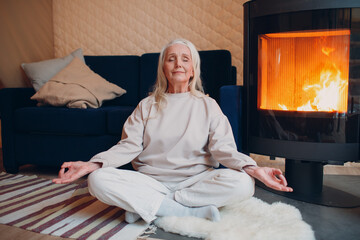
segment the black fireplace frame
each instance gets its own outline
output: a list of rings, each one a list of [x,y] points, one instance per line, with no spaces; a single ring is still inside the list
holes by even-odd
[[[353,142],[339,143],[293,141],[255,136],[251,135],[250,131],[253,127],[254,121],[251,117],[256,105],[257,98],[254,94],[253,87],[255,81],[257,85],[257,70],[255,73],[251,67],[252,65],[257,64],[257,52],[253,54],[254,43],[252,37],[254,33],[251,27],[253,22],[260,18],[270,17],[274,15],[289,14],[310,11],[328,11],[332,13],[338,9],[345,9],[360,8],[360,1],[356,0],[310,0],[306,1],[290,0],[254,0],[244,4],[244,67],[243,71],[244,81],[244,97],[243,140],[243,147],[246,152],[260,154],[275,157],[281,157],[286,158],[286,168],[285,173],[289,183],[294,189],[294,193],[287,195],[297,199],[330,206],[351,207],[360,205],[360,200],[356,198],[352,201],[347,201],[340,197],[339,192],[323,187],[323,165],[328,164],[334,164],[341,165],[348,161],[359,161],[360,157],[360,146],[359,142],[360,128],[360,111],[356,114],[354,122],[357,139]],[[345,115],[337,117],[342,121],[349,116]],[[293,30],[307,30],[300,26],[299,29],[290,29]],[[340,199],[334,201],[334,196],[338,195]],[[340,26],[343,23],[335,23]],[[310,117],[314,113],[309,113]]]

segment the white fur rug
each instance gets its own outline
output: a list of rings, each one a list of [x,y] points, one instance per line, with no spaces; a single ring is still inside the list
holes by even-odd
[[[166,217],[158,218],[155,222],[156,225],[168,232],[176,233],[185,236],[201,238],[208,240],[299,240],[315,240],[314,233],[310,225],[303,221],[300,211],[296,208],[290,205],[279,202],[269,204],[254,197],[248,200],[224,207],[220,211],[222,218],[220,222],[212,222],[204,219],[193,217]]]

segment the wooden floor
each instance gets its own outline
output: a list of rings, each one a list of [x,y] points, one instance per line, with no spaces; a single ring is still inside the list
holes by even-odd
[[[56,237],[54,236],[40,234],[18,228],[0,224],[0,239],[19,240],[62,240],[67,238]],[[332,166],[328,165],[324,167],[324,174],[347,175],[360,175],[360,163],[346,163],[345,166]],[[19,174],[30,175],[36,175],[40,177],[45,178],[51,179],[57,177],[57,169],[50,168],[38,168],[30,165],[21,167]],[[275,160],[270,160],[269,157],[258,155],[252,154],[251,157],[255,159],[259,166],[263,166],[276,167],[282,169],[284,172],[285,160],[280,158],[276,158]],[[0,148],[0,172],[5,171],[3,167],[2,156],[2,152]]]
[[[29,231],[14,227],[1,224],[0,225],[0,239],[7,240],[63,240],[68,238],[55,237],[55,236],[40,234]]]

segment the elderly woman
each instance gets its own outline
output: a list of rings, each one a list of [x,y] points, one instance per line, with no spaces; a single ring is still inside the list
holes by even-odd
[[[268,186],[280,191],[292,191],[279,169],[260,167],[248,156],[238,152],[234,140],[230,124],[215,101],[204,94],[200,77],[200,56],[192,43],[183,39],[177,39],[166,45],[160,53],[158,68],[158,75],[153,93],[148,97],[142,100],[123,126],[122,140],[116,145],[104,152],[97,154],[88,162],[68,162],[63,164],[59,173],[59,178],[52,180],[56,183],[69,183],[89,173],[88,180],[90,193],[101,201],[107,204],[117,206],[126,210],[125,218],[126,222],[133,222],[141,217],[147,222],[151,222],[159,216],[194,216],[215,221],[221,220],[218,208],[235,201],[242,201],[251,197],[254,192],[254,177]],[[136,171],[122,170],[116,168],[131,162]],[[228,168],[216,169],[220,163]]]

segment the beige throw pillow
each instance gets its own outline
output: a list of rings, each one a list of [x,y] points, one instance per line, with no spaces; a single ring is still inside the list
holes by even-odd
[[[79,58],[75,57],[68,66],[67,66],[46,83],[41,89],[30,98],[38,101],[38,106],[46,105],[59,106],[66,106],[70,108],[97,108],[102,105],[103,101],[112,99],[123,95],[127,91],[114,84],[109,82],[94,72],[82,61]]]
[[[85,63],[81,47],[68,55],[64,57],[60,58],[51,59],[38,62],[28,63],[22,63],[21,66],[27,76],[31,82],[36,92],[49,80],[53,77],[65,67],[72,61],[74,57],[78,57]]]

